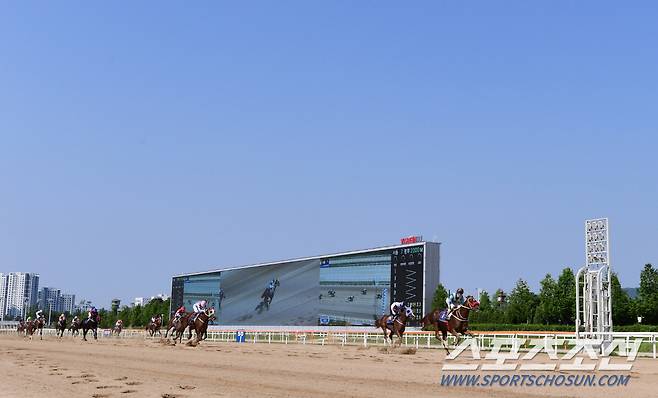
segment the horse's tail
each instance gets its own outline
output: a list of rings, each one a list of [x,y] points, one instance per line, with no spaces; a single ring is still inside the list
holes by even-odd
[[[377,329],[378,328],[382,327],[381,323],[381,319],[375,315],[373,315],[374,321],[375,322],[374,325]]]

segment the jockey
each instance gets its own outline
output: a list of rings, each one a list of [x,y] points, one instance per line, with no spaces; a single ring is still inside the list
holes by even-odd
[[[174,316],[175,319],[178,320],[182,317],[185,312],[185,306],[182,306],[178,308],[175,313]]]
[[[190,319],[190,324],[194,323],[199,315],[199,314],[204,312],[207,308],[207,301],[205,300],[201,300],[199,301],[193,305],[193,310],[195,314],[195,316],[191,318]]]
[[[64,321],[65,323],[66,319],[66,316],[63,312],[59,317],[59,321],[61,322]]]
[[[98,312],[96,308],[92,306],[89,311],[88,314],[88,319],[90,319],[95,318],[98,314]]]
[[[116,327],[121,327],[123,323],[124,322],[120,319],[116,321],[115,326]]]
[[[43,317],[43,312],[42,310],[38,310],[35,315],[35,318],[38,320],[42,319],[44,316]]]
[[[71,322],[75,323],[79,322],[79,317],[76,315],[73,319],[73,321]]]
[[[269,283],[267,289],[269,289],[271,291],[274,289],[275,285],[275,281],[273,278]]]
[[[391,304],[390,308],[392,316],[392,322],[394,322],[397,318],[400,313],[400,311],[406,307],[405,303],[406,302],[403,301],[399,302],[395,302]]]
[[[463,296],[464,291],[463,288],[458,288],[455,294],[450,294],[448,298],[446,298],[446,303],[448,307],[448,313],[447,318],[449,319],[452,312],[456,308],[465,303],[465,300]]]

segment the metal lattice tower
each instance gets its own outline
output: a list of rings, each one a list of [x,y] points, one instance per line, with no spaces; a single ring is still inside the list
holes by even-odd
[[[606,341],[611,341],[612,323],[611,284],[611,275],[608,218],[585,220],[585,243],[586,265],[579,270],[576,276],[576,338],[588,338]]]

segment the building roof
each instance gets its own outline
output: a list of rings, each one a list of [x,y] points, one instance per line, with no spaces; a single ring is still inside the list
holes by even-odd
[[[390,250],[400,248],[424,245],[428,243],[433,244],[440,244],[440,242],[423,241],[414,243],[393,245],[343,252],[320,255],[282,260],[260,263],[238,266],[229,266],[222,268],[217,268],[209,270],[174,275],[173,277],[180,277],[198,275],[231,270],[272,265],[293,262],[320,259],[324,258],[358,254],[384,250]]]

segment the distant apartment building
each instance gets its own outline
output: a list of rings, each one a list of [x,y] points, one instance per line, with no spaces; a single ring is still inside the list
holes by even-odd
[[[59,311],[61,312],[65,312],[72,313],[75,311],[75,294],[64,293],[60,295],[59,307]]]
[[[133,306],[145,306],[150,300],[149,298],[143,297],[135,297],[134,301],[133,302]]]
[[[4,321],[4,317],[6,308],[7,286],[8,277],[6,274],[0,273],[0,320]]]
[[[60,312],[60,307],[59,309],[60,302],[61,290],[57,288],[49,287],[44,287],[39,290],[39,308],[45,311]]]
[[[134,306],[142,306],[142,307],[146,305],[153,300],[158,299],[165,300],[169,299],[169,296],[163,293],[161,293],[154,296],[148,297],[135,297],[132,304]]]
[[[84,299],[82,299],[76,307],[75,310],[78,310],[84,313],[89,311],[92,306],[92,302],[88,300]]]
[[[3,319],[25,318],[26,313],[29,309],[37,306],[38,298],[39,274],[32,273],[16,272],[17,273],[0,274],[0,313]]]

